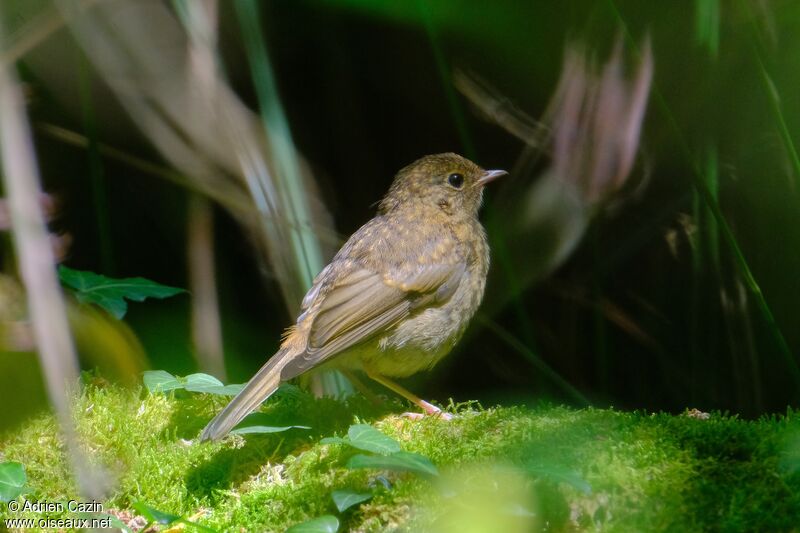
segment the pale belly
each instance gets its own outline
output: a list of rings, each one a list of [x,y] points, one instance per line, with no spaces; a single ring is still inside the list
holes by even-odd
[[[340,365],[392,377],[402,378],[431,368],[450,352],[463,334],[482,297],[482,286],[479,292],[468,290],[469,283],[462,283],[450,300],[442,306],[429,308],[405,319],[386,334],[349,350],[337,361]]]

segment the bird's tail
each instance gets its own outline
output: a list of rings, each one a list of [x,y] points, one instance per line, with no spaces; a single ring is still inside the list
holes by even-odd
[[[288,360],[289,349],[281,349],[251,378],[244,388],[204,429],[200,437],[201,441],[221,439],[246,416],[276,391],[281,382],[281,371]]]

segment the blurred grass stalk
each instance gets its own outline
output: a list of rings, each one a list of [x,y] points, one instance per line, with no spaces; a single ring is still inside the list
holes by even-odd
[[[339,241],[306,163],[295,149],[269,65],[256,2],[236,2],[236,6],[261,108],[260,118],[245,107],[223,79],[216,46],[216,2],[206,0],[201,2],[173,1],[180,23],[163,3],[153,0],[130,2],[111,0],[86,8],[76,0],[56,0],[57,6],[89,59],[154,146],[184,176],[193,190],[214,197],[249,197],[249,207],[231,212],[255,237],[255,241],[275,275],[290,316],[294,316],[311,281]],[[342,392],[338,378],[331,393]]]
[[[215,376],[224,382],[227,381],[224,359],[224,350],[217,290],[214,250],[214,216],[213,205],[203,196],[191,192],[189,199],[187,229],[188,236],[187,251],[187,259],[191,296],[191,329],[195,356],[200,370]]]
[[[40,201],[41,191],[30,130],[25,113],[24,101],[11,63],[0,65],[0,150],[12,232],[19,270],[25,288],[30,319],[32,323],[35,342],[51,403],[55,411],[80,491],[84,496],[100,498],[104,483],[92,471],[78,444],[70,402],[78,382],[78,362],[69,328],[65,304],[54,267],[56,262]],[[0,21],[0,37],[2,37],[2,21]]]
[[[302,177],[296,149],[293,142],[291,130],[280,99],[274,74],[270,63],[260,19],[259,7],[255,0],[236,0],[235,5],[260,108],[260,117],[267,136],[268,152],[277,169],[274,181],[280,202],[284,206],[291,230],[291,244],[295,260],[295,272],[301,276],[300,281],[304,292],[311,287],[314,277],[324,266],[320,244],[312,229],[311,203],[307,197]],[[322,370],[311,375],[311,386],[315,394],[336,396],[353,393],[353,387],[344,375],[336,371]],[[290,311],[293,316],[299,312],[299,300],[292,300]]]
[[[224,347],[217,289],[214,249],[214,206],[203,196],[190,192],[188,202],[187,241],[187,263],[191,293],[191,328],[194,353],[201,371],[214,375],[223,381],[227,381],[224,357]],[[174,4],[187,30],[189,41],[188,57],[190,77],[200,81],[198,89],[207,93],[214,91],[214,78],[217,71],[216,61],[212,51],[216,48],[218,24],[218,6],[216,0],[209,0],[188,2],[176,0]]]

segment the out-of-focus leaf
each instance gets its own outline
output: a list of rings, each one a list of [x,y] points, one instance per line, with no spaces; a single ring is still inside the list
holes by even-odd
[[[285,533],[336,533],[339,528],[339,522],[337,518],[331,515],[325,515],[320,517],[295,525],[287,529]]]
[[[530,476],[514,467],[497,464],[472,464],[439,478],[437,484],[440,492],[444,497],[435,508],[430,509],[436,516],[435,522],[437,531],[467,532],[500,531],[514,533],[549,530],[560,531],[566,528],[562,517],[549,511],[549,501],[542,507],[536,497],[548,497],[531,488]]]
[[[263,413],[251,413],[229,433],[234,434],[261,434],[282,432],[292,429],[302,429],[306,430],[311,429],[309,426],[299,425],[274,425],[273,419],[270,415]]]
[[[15,499],[26,490],[27,477],[23,465],[17,462],[0,463],[0,500],[7,503]]]
[[[163,370],[154,370],[152,371],[145,371],[143,377],[144,383],[149,392],[153,393],[158,392],[166,392],[172,390],[184,388],[185,384],[181,379]]]
[[[370,456],[359,454],[352,457],[347,463],[347,467],[352,469],[369,468],[412,472],[426,476],[439,476],[438,470],[427,457],[414,453],[401,451],[388,456]]]
[[[368,492],[361,492],[350,490],[337,490],[332,493],[332,498],[339,512],[343,512],[349,508],[360,503],[370,499],[374,496]]]
[[[140,302],[148,298],[165,298],[186,292],[184,289],[166,286],[140,277],[134,278],[116,279],[85,271],[79,271],[60,265],[58,271],[61,282],[72,289],[77,299],[83,303],[92,303],[101,307],[118,319],[122,319],[127,311],[127,303],[125,299]]]

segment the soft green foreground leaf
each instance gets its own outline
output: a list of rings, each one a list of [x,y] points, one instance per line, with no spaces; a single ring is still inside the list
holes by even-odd
[[[337,490],[332,492],[332,498],[339,512],[343,512],[349,508],[360,503],[368,500],[373,497],[372,493],[366,492],[361,492],[350,490]]]
[[[162,299],[186,292],[184,289],[166,286],[141,277],[120,279],[111,278],[90,272],[76,270],[60,265],[58,271],[59,276],[63,284],[73,289],[76,297],[81,303],[92,303],[101,307],[118,319],[122,319],[127,311],[127,300],[139,302],[143,301],[147,298],[157,298]]]
[[[331,515],[325,515],[293,526],[286,530],[286,533],[337,533],[339,526],[339,522],[337,518]]]
[[[15,499],[25,491],[27,479],[24,467],[21,463],[15,462],[0,463],[0,500],[7,503]]]
[[[352,457],[347,463],[347,467],[353,469],[366,468],[381,469],[397,471],[407,471],[429,476],[438,476],[439,472],[427,457],[414,453],[401,451],[387,456],[370,456],[359,454]]]

